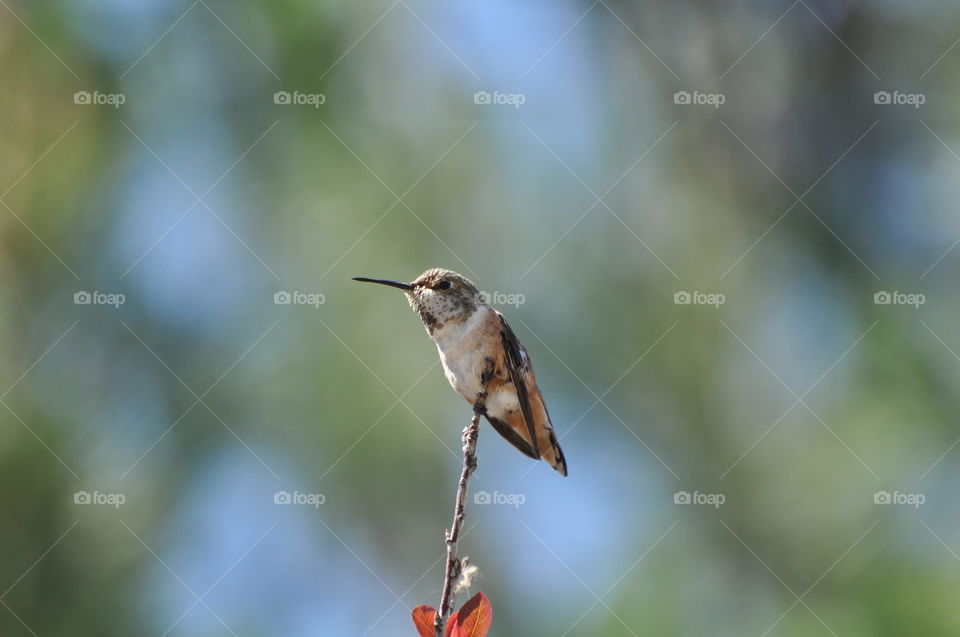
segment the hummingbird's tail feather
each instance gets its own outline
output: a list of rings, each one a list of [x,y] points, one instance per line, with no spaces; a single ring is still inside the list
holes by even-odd
[[[538,440],[537,445],[541,452],[541,458],[549,464],[559,473],[563,476],[567,476],[567,465],[554,430],[542,395],[534,380],[531,383],[534,389],[531,393],[531,405],[536,424],[536,431]]]
[[[498,433],[511,444],[520,451],[531,458],[538,459],[537,455],[530,443],[525,439],[508,423],[487,413],[486,415],[487,419]]]
[[[547,430],[549,434],[549,444],[543,452],[543,459],[555,469],[559,473],[563,476],[567,476],[568,474],[565,457],[554,432],[552,428]]]
[[[513,419],[513,424],[485,412],[486,418],[501,436],[522,453],[534,459],[541,459],[545,461],[563,476],[567,476],[567,466],[565,458],[554,431],[549,425],[538,427],[538,447],[543,450],[539,457],[533,446],[525,437],[526,429],[522,427],[522,418],[517,414]]]

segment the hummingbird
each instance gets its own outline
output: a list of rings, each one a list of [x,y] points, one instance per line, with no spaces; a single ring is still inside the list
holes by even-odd
[[[563,476],[567,476],[567,465],[556,436],[528,354],[501,313],[488,305],[474,283],[462,275],[447,269],[433,268],[426,271],[410,283],[354,276],[355,281],[378,283],[403,290],[411,307],[418,313],[429,336],[436,344],[446,377],[454,390],[484,416],[498,433],[520,451],[531,458],[544,460]]]

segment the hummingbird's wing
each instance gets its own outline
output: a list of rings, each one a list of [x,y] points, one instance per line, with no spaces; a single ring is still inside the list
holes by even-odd
[[[516,392],[525,424],[530,437],[535,457],[539,458],[540,454],[530,400],[529,389],[526,383],[526,379],[529,374],[529,358],[502,314],[496,312],[500,322],[501,330],[501,339],[505,354],[504,358],[509,375]]]
[[[542,394],[539,389],[529,356],[501,314],[493,309],[499,324],[502,351],[497,361],[498,371],[488,385],[490,407],[487,411],[487,418],[504,437],[522,452],[532,457],[545,460],[562,475],[567,476],[567,464],[552,426]],[[518,405],[519,409],[508,407],[512,404]],[[505,402],[504,391],[508,396]]]

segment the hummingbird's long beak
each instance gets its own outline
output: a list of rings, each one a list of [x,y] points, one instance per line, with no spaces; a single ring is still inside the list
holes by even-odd
[[[381,284],[398,288],[409,292],[415,288],[412,284],[389,280],[376,279],[363,277],[353,277],[353,280],[363,282],[368,282]]]

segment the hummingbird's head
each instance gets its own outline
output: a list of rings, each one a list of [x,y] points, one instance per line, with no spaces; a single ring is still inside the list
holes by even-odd
[[[484,301],[478,289],[470,280],[455,272],[441,268],[433,268],[426,271],[410,283],[360,277],[355,277],[354,280],[384,284],[401,289],[405,292],[410,305],[420,316],[430,335],[450,322],[465,322]]]

